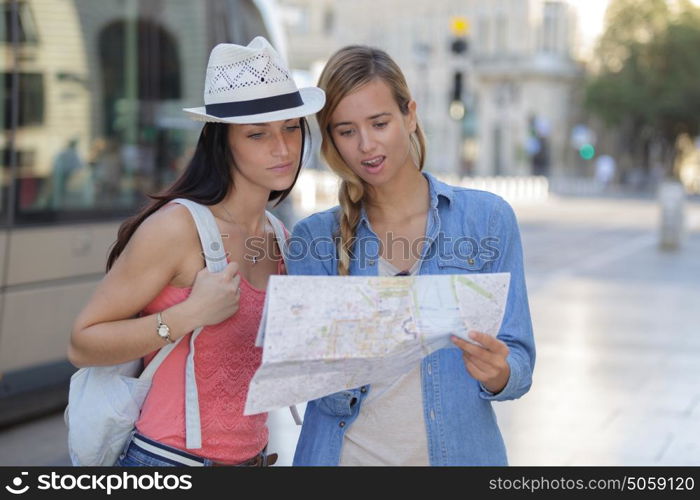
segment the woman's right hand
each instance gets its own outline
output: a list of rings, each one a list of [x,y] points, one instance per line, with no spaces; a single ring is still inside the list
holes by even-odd
[[[238,273],[239,267],[236,262],[230,262],[221,272],[213,273],[204,268],[197,273],[190,295],[183,304],[192,316],[193,320],[200,326],[217,324],[227,319],[237,312],[239,306],[240,292],[240,277]]]

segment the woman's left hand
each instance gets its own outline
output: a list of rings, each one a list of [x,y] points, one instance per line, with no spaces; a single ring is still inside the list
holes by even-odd
[[[506,359],[509,353],[509,347],[499,339],[483,333],[473,331],[469,333],[469,337],[482,345],[475,345],[455,336],[451,338],[452,342],[461,349],[464,362],[467,370],[475,379],[479,381],[492,393],[497,394],[504,388],[508,381],[510,374],[510,368]]]

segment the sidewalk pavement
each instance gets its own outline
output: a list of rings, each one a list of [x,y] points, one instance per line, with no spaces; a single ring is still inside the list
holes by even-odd
[[[688,231],[682,248],[676,252],[658,251],[657,207],[654,202],[619,200],[554,200],[550,207],[515,207],[522,229],[531,308],[538,353],[532,389],[523,399],[495,405],[512,465],[700,465],[700,204],[689,205],[687,212]]]

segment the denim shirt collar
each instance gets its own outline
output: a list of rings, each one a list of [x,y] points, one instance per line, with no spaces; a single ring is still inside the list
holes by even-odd
[[[452,188],[448,185],[440,181],[430,174],[426,172],[422,172],[423,176],[428,180],[429,186],[430,205],[433,210],[437,209],[440,197],[441,197],[447,200],[448,204],[451,204],[453,199],[454,194]],[[359,224],[364,224],[369,228],[369,221],[364,204],[361,205]]]

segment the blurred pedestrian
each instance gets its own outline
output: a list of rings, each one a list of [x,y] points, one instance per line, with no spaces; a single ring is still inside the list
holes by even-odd
[[[536,357],[524,277],[520,236],[513,210],[503,199],[490,193],[450,186],[423,172],[426,142],[402,71],[384,51],[364,46],[349,46],[333,54],[321,75],[319,85],[327,92],[327,105],[317,115],[323,138],[321,153],[342,182],[339,194],[340,205],[309,217],[296,224],[292,235],[313,244],[314,252],[289,262],[288,273],[304,275],[375,275],[462,274],[485,272],[508,272],[511,276],[507,307],[497,339],[479,332],[462,332],[478,344],[453,338],[454,346],[433,352],[400,377],[329,395],[308,403],[294,461],[294,465],[506,465],[506,450],[490,402],[516,399],[528,391]],[[465,236],[482,244],[466,257],[449,245],[438,249],[438,241],[464,241]],[[420,251],[395,253],[389,241],[408,241],[408,248]],[[375,242],[382,255],[372,254]],[[488,241],[494,245],[493,252],[487,251]]]
[[[601,155],[596,159],[595,166],[596,167],[595,176],[597,182],[603,191],[608,189],[615,175],[616,167],[616,163],[613,157],[609,155]]]
[[[119,151],[119,145],[116,140],[108,138],[97,138],[93,143],[91,150],[90,161],[93,171],[96,195],[96,201],[99,206],[104,207],[114,208],[118,203],[121,187],[122,175],[123,171]]]
[[[57,153],[53,161],[52,167],[51,194],[51,208],[54,210],[60,210],[65,208],[71,201],[71,194],[69,188],[72,179],[83,169],[84,165],[77,151],[78,140],[74,138],[68,141],[64,149]]]
[[[107,261],[107,274],[75,322],[68,357],[75,366],[112,365],[143,357],[147,364],[161,347],[189,335],[198,327],[205,326],[196,340],[195,367],[201,418],[201,449],[186,449],[185,368],[190,342],[180,342],[157,369],[133,436],[116,465],[261,465],[266,463],[267,414],[243,416],[248,385],[261,360],[261,349],[254,346],[269,276],[283,272],[282,260],[265,208],[269,201],[281,202],[288,196],[299,174],[308,127],[304,116],[319,110],[324,101],[324,93],[315,87],[298,90],[281,58],[265,39],[257,36],[249,45],[219,44],[211,52],[205,80],[204,107],[185,109],[191,117],[205,122],[190,164],[170,188],[156,196],[146,208],[123,224]],[[186,207],[172,202],[180,197],[207,206],[223,238],[228,264],[220,274],[207,271],[196,228]],[[262,252],[252,256],[246,242],[255,237]]]

